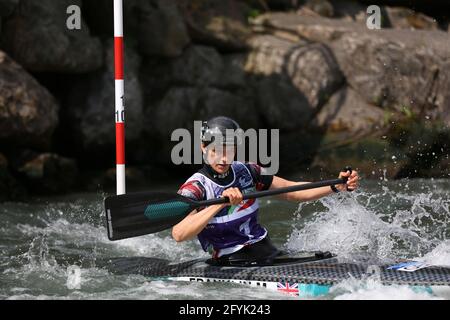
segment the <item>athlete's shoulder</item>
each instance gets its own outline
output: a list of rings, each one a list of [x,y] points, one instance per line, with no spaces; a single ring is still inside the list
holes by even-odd
[[[256,176],[265,175],[265,168],[261,166],[256,163],[251,162],[247,162],[243,164],[249,169],[252,174],[252,175]]]
[[[256,185],[256,188],[258,191],[267,190],[269,189],[272,183],[273,179],[273,175],[267,174],[266,169],[263,167],[255,163],[251,162],[247,162],[244,164],[250,172]]]
[[[200,200],[198,201],[205,199],[206,195],[206,191],[202,183],[198,180],[192,177],[186,181],[183,185],[181,185],[177,193],[181,195],[189,198],[195,200]]]

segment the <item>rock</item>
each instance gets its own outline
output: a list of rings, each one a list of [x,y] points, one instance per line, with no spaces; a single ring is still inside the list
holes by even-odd
[[[114,34],[114,7],[112,2],[108,0],[97,0],[93,1],[87,0],[83,0],[82,14],[84,19],[89,27],[92,34],[104,38],[111,38]],[[129,4],[134,5],[136,1],[148,1],[146,0],[127,0],[123,2],[123,13],[124,17],[123,21],[124,25],[124,31],[128,39],[129,34],[128,30],[131,30],[130,23],[136,23],[136,15],[131,17],[127,16],[128,11],[127,10]],[[99,14],[101,11],[101,19],[99,19]]]
[[[264,15],[253,21],[255,25],[273,33],[280,30],[309,40],[325,43],[331,48],[338,61],[339,65],[351,87],[357,91],[368,103],[406,114],[427,114],[435,118],[448,103],[448,80],[446,75],[448,71],[448,64],[446,60],[450,53],[450,48],[444,44],[449,42],[449,34],[440,31],[404,30],[385,29],[381,30],[370,30],[357,23],[330,19],[298,16],[294,14],[275,13]]]
[[[67,104],[62,113],[63,117],[62,121],[73,145],[69,145],[65,142],[67,148],[71,149],[77,157],[93,165],[106,161],[105,153],[111,152],[110,161],[114,161],[115,139],[115,120],[114,116],[115,94],[113,52],[113,43],[111,39],[105,43],[106,50],[105,54],[106,68],[100,71],[85,77],[73,85]],[[132,48],[128,47],[125,50],[125,99],[125,134],[128,147],[140,137],[143,124],[142,119],[143,97],[142,88],[139,80],[140,58]],[[71,151],[63,149],[68,153]]]
[[[391,129],[388,133],[389,137],[395,137],[391,143],[401,150],[403,158],[406,160],[402,165],[394,178],[408,178],[427,177],[448,178],[449,168],[445,166],[449,161],[450,130],[441,126],[435,121],[416,119],[408,122],[404,121]]]
[[[145,90],[145,100],[147,105],[158,103],[164,96],[167,91],[172,87],[214,87],[231,91],[240,91],[247,86],[246,77],[244,70],[245,55],[241,54],[236,54],[220,55],[216,49],[212,47],[198,45],[188,47],[185,51],[182,56],[172,59],[163,59],[159,60],[151,59],[145,59],[143,68],[142,77]]]
[[[267,12],[268,11],[280,11],[296,9],[302,1],[303,0],[244,0],[251,8],[255,8],[259,10]]]
[[[84,73],[98,69],[102,64],[102,48],[99,40],[90,36],[88,26],[82,21],[81,30],[69,30],[66,25],[66,20],[69,16],[65,10],[71,5],[77,5],[81,7],[81,0],[61,0],[57,1],[49,0],[36,1],[30,0],[21,0],[17,10],[4,22],[3,39],[3,45],[7,52],[26,69],[37,72]]]
[[[223,60],[219,53],[213,47],[199,46],[192,46],[187,49],[185,54],[179,58],[174,60],[170,65],[170,70],[168,74],[170,80],[182,86],[208,86],[219,82],[223,69]]]
[[[224,62],[218,51],[211,47],[201,46],[190,46],[185,51],[182,56],[171,59],[151,59],[147,58],[143,61],[142,78],[145,101],[146,105],[155,105],[163,98],[168,90],[173,86],[190,87],[206,87],[218,82],[223,72]]]
[[[252,39],[251,44],[253,49],[249,54],[245,68],[246,72],[256,75],[260,79],[256,95],[261,106],[260,111],[268,123],[273,127],[292,129],[307,124],[314,114],[331,96],[342,84],[344,80],[332,53],[324,44],[309,44],[304,42],[295,44],[272,36],[259,36]]]
[[[348,21],[352,21],[365,22],[367,18],[367,14],[366,11],[368,6],[353,0],[333,0],[332,3],[334,15],[333,17],[341,19]]]
[[[335,19],[330,19],[322,17],[318,17],[305,15],[299,15],[291,13],[272,13],[265,14],[251,20],[252,27],[261,32],[275,34],[280,37],[284,37],[290,41],[294,37],[299,37],[314,42],[322,42],[326,43],[337,40],[344,35],[350,32],[366,32],[368,27],[364,24]]]
[[[6,17],[12,14],[14,10],[17,6],[19,4],[19,0],[0,0],[0,17]]]
[[[308,0],[306,4],[297,11],[297,14],[302,16],[335,18],[351,22],[357,22],[361,26],[366,27],[366,23],[368,16],[366,11],[368,6],[354,1],[343,0],[333,1],[333,4],[325,0]],[[415,29],[438,30],[439,26],[436,20],[421,13],[408,8],[399,7],[379,6],[382,19],[381,24],[381,28],[410,29]],[[339,21],[329,22],[329,24],[339,25]]]
[[[303,8],[305,8],[312,11],[317,14],[321,16],[328,17],[333,17],[334,15],[334,10],[333,6],[329,1],[325,0],[307,0]]]
[[[1,153],[0,154],[0,170],[6,170],[8,166],[8,161],[6,157]]]
[[[258,35],[249,40],[249,44],[252,49],[249,53],[246,63],[244,67],[246,72],[252,74],[264,76],[268,76],[274,74],[281,74],[285,70],[286,60],[286,55],[297,45],[289,41],[275,36],[267,35]],[[306,42],[302,42],[296,46],[302,45],[306,45]]]
[[[152,110],[151,114],[154,118],[155,128],[159,132],[162,137],[168,138],[175,128],[193,128],[193,120],[204,120],[217,115],[221,115],[233,117],[243,127],[257,127],[259,121],[253,116],[258,114],[255,111],[253,103],[240,96],[234,95],[226,91],[213,88],[207,88],[203,89],[197,88],[175,87],[170,89],[155,110]],[[172,113],[171,117],[166,116],[167,112]]]
[[[380,108],[369,104],[352,89],[346,87],[336,92],[316,116],[316,121],[315,125],[325,130],[325,134],[331,135],[336,142],[341,142],[345,141],[349,142],[356,141],[362,138],[366,137],[375,133],[379,136],[386,129],[385,118],[385,112]]]
[[[331,96],[343,83],[344,79],[333,53],[328,47],[322,44],[307,44],[309,45],[293,48],[286,58],[286,73],[294,86],[307,97],[309,103],[313,108],[317,108],[324,104]]]
[[[264,120],[270,128],[278,128],[282,130],[294,130],[307,124],[312,118],[314,113],[313,109],[308,102],[307,97],[290,84],[288,77],[281,75],[275,75],[262,78],[257,84],[256,94],[259,108],[259,112]]]
[[[177,6],[177,1],[173,0],[128,0],[123,2],[124,28],[125,37],[129,43],[135,43],[138,49],[140,54],[156,57],[175,57],[181,55],[184,49],[190,42],[190,38],[181,13]],[[95,33],[100,35],[105,38],[110,38],[113,34],[113,7],[110,0],[98,0],[94,1],[84,1],[85,10],[84,14],[89,25]],[[98,15],[99,11],[103,12],[102,19],[98,19]]]
[[[159,60],[145,59],[142,75],[146,106],[144,123],[152,124],[145,127],[146,145],[138,149],[143,150],[153,149],[161,151],[149,157],[149,152],[141,157],[152,164],[158,158],[157,164],[167,165],[170,161],[170,150],[175,144],[170,142],[170,137],[173,131],[178,128],[185,128],[192,130],[194,120],[203,120],[216,115],[227,115],[233,117],[244,127],[259,127],[259,115],[254,106],[253,89],[249,83],[244,68],[246,54],[232,54],[220,55],[215,48],[197,45],[188,47],[182,56],[176,58]]]
[[[44,153],[24,163],[18,170],[28,182],[33,191],[39,193],[58,193],[65,192],[72,189],[78,183],[78,169],[75,160],[67,158],[51,153]]]
[[[414,115],[435,115],[449,104],[449,79],[447,75],[449,68],[447,58],[450,54],[450,48],[444,44],[450,40],[449,35],[444,32],[435,31],[380,30],[374,32],[352,32],[345,35],[339,40],[331,44],[344,74],[349,84],[368,102],[387,109],[403,113],[407,116]]]
[[[219,89],[211,88],[172,87],[157,106],[148,109],[146,113],[146,121],[152,125],[146,127],[147,136],[151,137],[151,142],[147,143],[147,148],[157,150],[157,153],[152,154],[152,162],[166,165],[170,163],[171,149],[176,143],[170,141],[172,132],[176,129],[181,128],[186,128],[193,134],[193,129],[194,121],[203,121],[214,116],[222,115],[232,117],[244,128],[255,128],[259,127],[259,117],[252,100],[248,97],[236,95]]]
[[[184,49],[190,42],[189,35],[181,14],[176,4],[176,1],[160,0],[155,0],[151,1],[135,1],[125,6],[126,17],[131,18],[132,14],[136,25],[136,35],[139,46],[140,52],[145,55],[152,55],[170,57],[175,57],[181,55]]]
[[[219,80],[215,85],[219,88],[227,90],[236,93],[241,92],[245,92],[249,93],[250,89],[248,76],[245,70],[245,66],[247,58],[247,54],[242,54],[238,53],[236,54],[230,54],[222,55],[223,61],[223,71],[221,76]]]
[[[181,9],[191,37],[195,42],[212,46],[217,48],[222,51],[232,52],[245,50],[247,46],[246,42],[251,34],[250,30],[247,24],[247,14],[250,9],[244,3],[233,0],[226,1],[218,0],[198,1],[184,0],[177,3]]]
[[[12,175],[9,171],[9,166],[7,158],[0,152],[0,202],[4,201],[15,200],[23,200],[26,195],[26,190],[18,182]]]
[[[408,8],[398,7],[385,7],[387,15],[389,25],[393,28],[398,29],[414,29],[435,30],[440,29],[436,20],[422,13],[413,10]]]
[[[148,179],[154,177],[149,177],[145,175],[144,171],[137,167],[126,166],[126,175],[127,191],[130,190],[130,187],[135,187],[139,186],[149,188]],[[116,183],[117,177],[116,168],[111,168],[102,173],[92,181],[88,187],[91,191],[97,190],[99,185],[103,188],[114,189],[116,188]]]
[[[8,191],[8,186],[10,178],[10,176],[7,169],[8,167],[8,162],[6,158],[3,154],[0,153],[0,202],[4,201],[9,200]]]
[[[48,148],[51,143],[51,138],[55,128],[58,123],[58,106],[52,95],[5,53],[0,50],[0,142],[5,145],[14,147],[21,146],[40,148]]]

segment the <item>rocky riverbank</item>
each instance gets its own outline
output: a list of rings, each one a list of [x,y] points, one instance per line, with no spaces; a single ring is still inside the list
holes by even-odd
[[[233,117],[245,128],[280,128],[281,174],[313,179],[329,177],[349,162],[367,177],[377,178],[428,177],[449,178],[450,109],[450,33],[445,12],[450,12],[450,6],[431,0],[428,9],[436,5],[436,11],[415,11],[411,8],[390,6],[389,1],[380,2],[382,30],[369,30],[366,25],[368,4],[363,1],[221,0],[126,0],[124,4],[125,36],[125,91],[128,176],[130,182],[145,187],[168,178],[187,177],[192,167],[176,167],[170,163],[170,132],[181,127],[192,129],[194,121],[221,114]],[[113,184],[115,159],[112,1],[50,0],[0,0],[0,200],[19,199],[31,194],[67,192],[76,189],[102,190]],[[68,7],[75,4],[82,8],[81,30],[69,30],[66,25]]]

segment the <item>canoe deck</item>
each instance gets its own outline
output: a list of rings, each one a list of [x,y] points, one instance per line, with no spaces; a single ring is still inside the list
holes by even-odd
[[[152,278],[182,278],[189,277],[196,278],[227,279],[252,281],[302,283],[308,284],[333,285],[349,278],[360,279],[375,278],[385,285],[434,286],[450,286],[450,267],[431,266],[411,272],[394,270],[388,270],[389,265],[374,265],[354,263],[342,263],[335,257],[315,261],[283,263],[272,266],[257,266],[253,267],[215,266],[205,263],[204,258],[180,263],[175,263],[162,259],[142,257],[109,258],[105,264],[105,268],[114,274],[137,274]]]

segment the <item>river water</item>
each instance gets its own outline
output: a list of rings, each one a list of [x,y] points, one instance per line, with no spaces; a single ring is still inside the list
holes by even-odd
[[[104,223],[103,203],[104,193],[83,193],[60,197],[34,199],[26,203],[4,203],[0,208],[0,299],[277,299],[296,299],[276,292],[227,283],[187,283],[151,281],[141,276],[114,275],[98,267],[97,261],[104,258],[123,256],[140,256],[155,257],[179,261],[207,257],[196,240],[178,244],[170,237],[169,231],[151,235],[113,242],[107,239]],[[433,264],[450,266],[450,180],[415,180],[385,181],[365,180],[358,191],[353,193],[337,194],[312,202],[299,204],[283,202],[273,198],[259,200],[261,206],[260,221],[267,228],[274,243],[280,247],[297,250],[327,250],[346,257],[362,254],[371,256],[374,261],[390,263],[399,258],[417,259]],[[406,287],[382,285],[373,280],[348,280],[333,287],[330,294],[320,299],[450,299],[450,292],[444,289],[434,295],[424,292],[416,292]],[[78,283],[72,284],[67,275],[77,268],[79,273]]]

